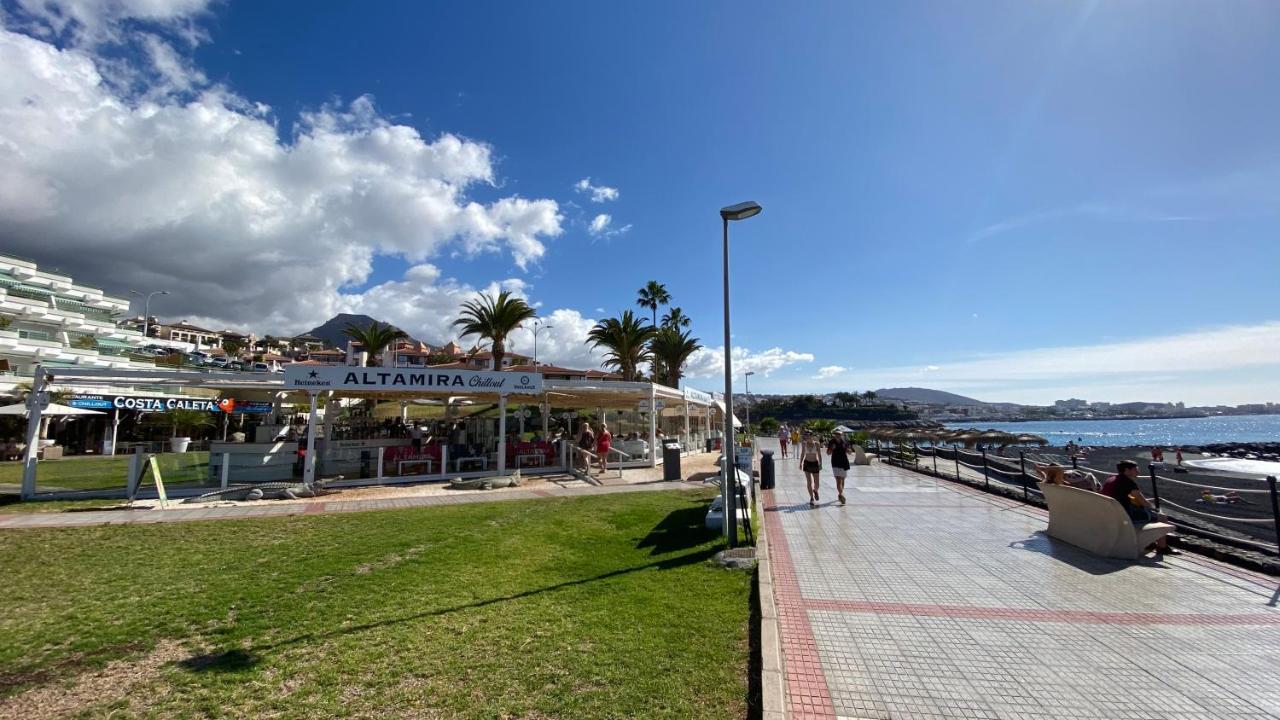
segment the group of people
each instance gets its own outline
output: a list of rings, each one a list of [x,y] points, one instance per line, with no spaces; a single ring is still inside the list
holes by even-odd
[[[805,476],[811,507],[816,505],[820,500],[820,477],[823,467],[823,444],[815,433],[806,430],[798,432],[798,443],[794,451],[800,462],[800,467]],[[838,502],[843,506],[846,502],[844,487],[850,464],[849,456],[853,449],[841,431],[836,431],[825,445],[825,455],[830,457],[830,463],[835,480]]]
[[[1164,463],[1164,448],[1157,446],[1153,446],[1151,449],[1151,457],[1153,463]],[[1183,463],[1183,454],[1181,448],[1179,447],[1174,449],[1175,455],[1175,461],[1177,466],[1181,467]]]
[[[783,459],[789,457],[789,448],[796,448],[798,452],[802,438],[800,429],[783,424],[779,429],[777,436],[780,444],[781,456]]]
[[[1142,492],[1137,483],[1139,465],[1131,460],[1124,460],[1117,463],[1115,474],[1099,485],[1095,477],[1090,473],[1076,469],[1066,469],[1056,464],[1038,466],[1037,470],[1046,483],[1076,487],[1109,496],[1119,502],[1133,524],[1138,527],[1164,519],[1156,511],[1153,504]],[[1155,543],[1156,551],[1166,554],[1181,554],[1168,546],[1165,537]]]
[[[576,439],[576,446],[587,453],[594,453],[602,475],[607,471],[607,456],[612,447],[612,435],[609,430],[607,423],[602,422],[598,433],[594,432],[590,424],[584,421],[580,424],[579,433]],[[579,454],[576,462],[589,473],[591,468],[590,456],[585,454]]]

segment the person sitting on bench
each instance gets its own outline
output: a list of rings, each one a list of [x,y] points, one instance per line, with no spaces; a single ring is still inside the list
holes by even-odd
[[[1136,482],[1139,472],[1138,464],[1126,460],[1117,463],[1117,474],[1104,483],[1102,493],[1108,495],[1119,502],[1135,526],[1140,528],[1148,523],[1157,522],[1159,518],[1150,501],[1143,495]],[[1154,544],[1157,553],[1164,554],[1177,555],[1182,553],[1167,546],[1167,540],[1163,537]]]
[[[1099,484],[1094,476],[1089,472],[1076,469],[1067,470],[1055,463],[1043,466],[1037,466],[1037,471],[1046,482],[1054,484],[1074,487],[1095,492],[1099,491]]]

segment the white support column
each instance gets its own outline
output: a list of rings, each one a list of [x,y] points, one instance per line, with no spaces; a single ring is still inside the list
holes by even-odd
[[[499,422],[498,433],[499,437],[497,445],[497,474],[503,477],[506,473],[506,419],[507,399],[506,395],[500,395],[499,400]]]
[[[119,408],[115,408],[113,411],[113,416],[111,437],[109,447],[107,454],[111,456],[115,456],[118,437],[119,415]]]
[[[400,415],[402,423],[407,423],[408,417],[408,401],[402,400],[400,403]]]
[[[47,397],[46,376],[42,366],[37,366],[33,378],[31,389],[27,399],[28,419],[21,498],[26,499],[33,497],[35,491],[42,411],[43,398]]]
[[[550,407],[549,400],[545,394],[540,408],[540,412],[542,420],[542,434],[544,441],[548,439],[549,431],[549,421]]]
[[[657,446],[657,421],[658,411],[656,407],[656,392],[653,384],[650,382],[649,405],[649,446],[650,450],[649,455],[649,467],[652,468],[656,467],[658,454],[660,450]]]
[[[229,483],[230,462],[231,454],[224,452],[221,455],[220,490],[227,490]]]
[[[689,415],[689,402],[687,397],[684,402],[683,431],[682,445],[685,453],[692,452],[692,439]]]
[[[525,405],[520,405],[517,410],[519,419],[519,433],[522,439],[525,432],[525,419],[524,415],[525,411]]]
[[[323,421],[321,427],[320,439],[323,443],[323,449],[317,458],[320,469],[324,469],[331,450],[331,440],[333,432],[333,422],[339,413],[335,406],[335,400],[333,391],[328,391],[325,396],[326,398]]]
[[[309,392],[309,420],[307,430],[307,451],[305,456],[304,473],[304,483],[310,486],[314,484],[315,479],[316,457],[315,447],[316,443],[316,432],[318,419],[317,392]]]

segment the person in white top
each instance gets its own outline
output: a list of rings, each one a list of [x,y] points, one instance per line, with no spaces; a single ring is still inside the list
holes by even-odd
[[[790,430],[786,425],[782,425],[778,432],[778,438],[780,445],[781,453],[781,457],[784,458],[788,457],[788,447],[790,440]]]

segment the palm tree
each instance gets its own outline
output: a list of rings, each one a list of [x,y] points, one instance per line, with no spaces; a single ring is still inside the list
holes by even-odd
[[[861,396],[865,404],[870,405],[874,403],[877,398],[876,392],[867,390],[867,391],[863,392]]]
[[[496,298],[488,295],[481,295],[478,299],[465,302],[459,317],[452,325],[462,327],[462,336],[475,335],[490,341],[494,370],[501,370],[505,352],[505,345],[509,334],[518,328],[525,322],[536,317],[536,311],[527,304],[525,300],[506,291],[500,291]]]
[[[697,338],[691,338],[689,331],[684,331],[672,326],[665,326],[655,331],[649,345],[652,356],[653,374],[655,380],[673,388],[678,388],[683,374],[683,369],[691,355],[702,347]]]
[[[588,339],[593,348],[602,346],[608,351],[603,365],[614,369],[622,374],[624,380],[633,381],[638,378],[638,366],[651,360],[652,356],[649,343],[655,332],[653,325],[644,325],[642,319],[634,315],[633,311],[627,310],[618,318],[608,318],[597,323],[588,334]]]
[[[653,317],[652,325],[657,326],[656,310],[659,306],[668,304],[672,298],[664,285],[652,279],[638,291],[637,305],[651,310]]]
[[[349,322],[342,332],[354,341],[360,344],[367,354],[365,366],[380,365],[380,360],[375,361],[385,349],[389,345],[398,340],[409,337],[405,332],[389,324],[381,324],[374,320],[368,327],[362,328]]]
[[[669,310],[662,318],[662,327],[687,328],[691,325],[691,320],[688,316],[684,314],[681,308],[677,306],[672,306]]]

